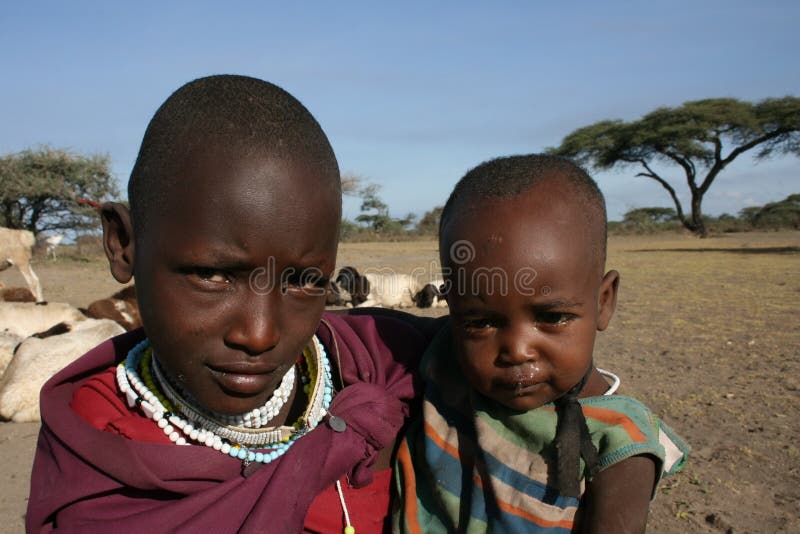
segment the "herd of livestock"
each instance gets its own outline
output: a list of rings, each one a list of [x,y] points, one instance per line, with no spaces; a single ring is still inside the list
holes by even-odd
[[[106,339],[141,326],[134,285],[128,286],[109,297],[98,299],[85,308],[78,308],[66,303],[46,302],[38,278],[30,265],[35,238],[29,231],[0,228],[0,271],[14,266],[20,270],[28,287],[5,287],[0,282],[0,420],[23,422],[40,420],[38,393],[45,381],[80,356]],[[442,280],[419,280],[413,276],[396,273],[361,273],[353,267],[342,267],[326,289],[326,305],[347,307],[374,306],[397,308],[425,308],[447,306],[441,291]],[[45,243],[48,255],[55,256],[55,249],[60,239]]]

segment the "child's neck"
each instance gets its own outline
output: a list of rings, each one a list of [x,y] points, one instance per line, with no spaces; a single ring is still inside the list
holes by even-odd
[[[583,398],[587,397],[600,396],[604,395],[609,388],[609,384],[601,374],[597,370],[594,366],[593,366],[586,383],[577,398]]]

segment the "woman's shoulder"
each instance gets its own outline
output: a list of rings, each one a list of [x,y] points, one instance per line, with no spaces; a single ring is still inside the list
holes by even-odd
[[[110,418],[116,418],[124,414],[127,410],[124,402],[118,393],[115,378],[115,366],[111,366],[88,378],[75,392],[70,405],[71,409],[94,427],[103,430],[106,424]]]
[[[116,380],[116,366],[110,366],[89,377],[75,390],[70,403],[70,409],[90,425],[99,430],[114,433],[133,440],[154,443],[169,443],[167,436],[150,420],[128,406],[124,395],[119,391]]]
[[[400,331],[411,332],[430,341],[447,321],[448,316],[434,317],[421,316],[394,309],[366,307],[368,308],[357,308],[325,313],[324,319],[343,324],[347,324],[356,329],[379,327],[386,329],[396,329]]]
[[[442,323],[440,319],[418,317],[394,310],[376,309],[369,309],[350,314],[324,314],[317,334],[325,347],[341,359],[368,360],[374,362],[393,362],[411,365],[415,368],[421,356]]]

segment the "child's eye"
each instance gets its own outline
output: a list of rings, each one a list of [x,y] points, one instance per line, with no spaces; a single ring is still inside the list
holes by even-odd
[[[551,326],[564,324],[571,320],[574,316],[570,314],[559,312],[540,312],[536,314],[535,319],[537,323]]]
[[[489,318],[477,318],[473,319],[464,320],[462,323],[463,328],[469,332],[475,332],[492,328],[497,327],[496,322]]]

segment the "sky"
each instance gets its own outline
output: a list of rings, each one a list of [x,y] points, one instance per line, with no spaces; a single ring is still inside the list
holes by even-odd
[[[235,73],[266,79],[288,90],[309,108],[328,135],[343,173],[352,173],[380,186],[380,195],[395,218],[426,211],[443,204],[456,181],[479,162],[502,155],[538,152],[556,145],[573,130],[604,119],[634,120],[657,108],[709,97],[732,97],[751,101],[800,93],[800,70],[798,66],[800,3],[793,1],[545,2],[541,1],[270,2],[32,1],[0,4],[0,155],[46,144],[82,154],[107,153],[123,192],[147,123],[159,105],[183,83],[208,74]],[[704,212],[715,215],[781,199],[800,190],[800,159],[790,156],[759,162],[743,156],[721,174],[706,196]],[[633,168],[593,174],[607,198],[609,217],[617,220],[630,208],[671,205],[667,193],[655,181],[636,177]],[[684,199],[689,198],[685,180],[675,169],[663,168]],[[344,214],[351,219],[358,214],[359,200],[347,197]]]

